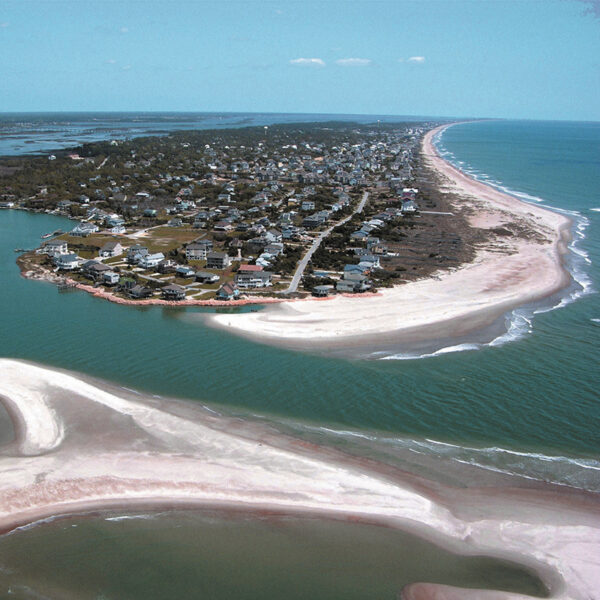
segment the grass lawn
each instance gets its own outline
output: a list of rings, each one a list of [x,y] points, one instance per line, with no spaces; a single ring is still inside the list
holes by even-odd
[[[175,227],[162,226],[150,230],[147,235],[140,239],[138,243],[146,244],[151,252],[166,251],[178,248],[184,243],[190,242],[200,237],[198,230],[189,227],[173,228]]]

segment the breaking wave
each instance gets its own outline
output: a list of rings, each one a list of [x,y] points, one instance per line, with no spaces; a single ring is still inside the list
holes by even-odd
[[[540,204],[548,209],[566,215],[573,220],[572,239],[568,246],[569,251],[566,262],[566,267],[573,280],[573,284],[564,290],[557,300],[550,305],[533,308],[519,307],[506,316],[506,332],[487,343],[465,343],[441,348],[433,352],[422,354],[396,354],[372,357],[381,360],[410,360],[436,357],[447,353],[478,350],[487,347],[499,346],[522,338],[533,331],[533,319],[535,315],[548,312],[565,307],[583,296],[594,292],[592,281],[587,269],[592,263],[588,252],[580,245],[586,237],[585,233],[590,224],[589,219],[577,211],[567,210],[550,205],[542,198],[511,189],[499,181],[457,159],[455,155],[442,145],[442,130],[432,138],[436,149],[442,158],[464,173],[477,180],[523,201]],[[593,208],[589,210],[600,212],[600,208]]]

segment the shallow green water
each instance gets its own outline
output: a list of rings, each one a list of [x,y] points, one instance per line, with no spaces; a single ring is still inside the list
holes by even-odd
[[[333,600],[393,600],[405,585],[418,580],[466,587],[496,589],[545,596],[546,590],[537,577],[516,565],[490,558],[457,556],[408,534],[368,525],[305,519],[273,518],[265,519],[234,517],[226,519],[195,513],[166,513],[157,518],[118,520],[76,518],[58,521],[4,538],[0,546],[0,587],[11,591],[10,598],[27,599],[37,597],[117,600],[138,599],[195,598],[260,600],[266,598]]]
[[[13,248],[39,246],[41,234],[72,223],[54,217],[4,210],[0,212],[0,356],[17,357],[85,373],[153,394],[182,397],[247,414],[257,413],[319,436],[319,442],[334,438],[343,448],[356,448],[358,439],[392,454],[397,447],[450,460],[459,467],[466,462],[539,479],[600,491],[599,327],[600,311],[597,295],[589,294],[562,309],[534,316],[532,332],[512,343],[418,360],[344,360],[296,353],[257,344],[206,328],[194,317],[201,309],[136,308],[114,305],[79,292],[59,294],[54,286],[20,278]],[[205,517],[177,514],[149,520],[106,521],[101,518],[54,522],[0,540],[0,581],[11,582],[14,598],[288,598],[393,598],[403,583],[416,580],[539,591],[531,577],[489,561],[459,559],[432,546],[397,533],[354,525],[258,521],[207,521]],[[589,256],[575,265],[591,286],[598,286],[600,257],[600,211],[598,173],[586,158],[598,142],[598,129],[574,124],[571,129],[541,124],[477,124],[450,128],[443,143],[466,168],[580,214],[576,223],[589,225],[579,245]],[[6,415],[0,412],[0,444],[11,439]]]
[[[115,305],[80,292],[59,293],[53,285],[22,279],[15,264],[14,247],[38,245],[40,234],[65,224],[58,218],[15,211],[0,211],[0,276],[2,281],[0,354],[76,370],[156,394],[176,396],[337,427],[383,431],[407,438],[429,438],[463,446],[496,447],[563,455],[593,456],[600,448],[599,431],[591,426],[600,412],[596,397],[598,328],[581,314],[591,313],[591,295],[563,309],[536,316],[534,333],[516,342],[472,352],[451,353],[424,360],[394,361],[367,361],[326,358],[264,346],[206,327],[191,317],[201,309],[141,308]]]

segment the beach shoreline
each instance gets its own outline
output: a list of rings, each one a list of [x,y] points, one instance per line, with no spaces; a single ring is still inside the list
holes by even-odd
[[[467,215],[471,226],[485,230],[493,239],[478,251],[474,261],[452,270],[440,271],[432,276],[380,291],[376,297],[338,297],[319,305],[310,300],[300,303],[282,303],[257,313],[238,315],[211,315],[204,318],[207,324],[257,341],[297,349],[329,351],[388,343],[409,352],[419,347],[435,348],[436,340],[444,339],[447,346],[455,338],[481,331],[518,307],[542,301],[568,286],[572,279],[563,262],[570,239],[571,220],[559,213],[520,200],[469,177],[441,158],[433,144],[433,137],[450,125],[444,125],[428,132],[423,139],[422,155],[426,165],[439,176],[441,191],[461,197],[461,204],[454,207]],[[515,233],[507,238],[494,233],[500,228],[509,228]]]
[[[235,419],[203,413],[189,404],[175,405],[89,383],[72,374],[9,359],[0,359],[0,399],[10,412],[17,430],[16,441],[0,449],[0,532],[14,531],[18,527],[61,515],[95,512],[111,508],[166,507],[215,508],[261,514],[317,515],[331,518],[377,524],[408,531],[457,553],[486,555],[510,560],[534,570],[545,581],[553,597],[583,599],[600,585],[598,565],[589,563],[588,556],[600,556],[600,514],[596,494],[552,486],[529,489],[493,487],[454,488],[402,471],[395,467],[294,438]]]
[[[487,344],[507,333],[508,316],[515,308],[538,305],[568,286],[573,281],[565,266],[565,257],[571,237],[572,219],[549,209],[527,203],[470,177],[443,159],[433,144],[434,136],[457,122],[435,128],[424,135],[421,154],[425,167],[437,175],[440,192],[449,195],[449,203],[470,222],[470,227],[483,231],[491,239],[477,248],[474,260],[451,269],[440,270],[429,276],[377,291],[360,294],[340,294],[323,298],[287,298],[269,295],[223,301],[194,299],[171,301],[156,298],[141,300],[122,298],[109,291],[56,275],[37,265],[19,264],[22,276],[29,279],[66,283],[97,298],[122,305],[137,306],[232,308],[257,305],[265,308],[244,313],[204,314],[199,317],[205,324],[251,340],[301,351],[368,357],[369,353],[412,356],[429,355],[445,348],[469,344]],[[494,234],[512,228],[511,236]]]

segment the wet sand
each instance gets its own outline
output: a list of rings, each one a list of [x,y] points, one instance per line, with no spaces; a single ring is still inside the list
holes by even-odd
[[[600,588],[600,507],[594,494],[552,486],[535,490],[495,487],[460,489],[421,478],[372,460],[365,460],[274,432],[255,423],[214,415],[191,404],[166,402],[91,383],[75,375],[9,359],[0,359],[0,397],[15,421],[16,441],[0,448],[0,530],[4,531],[51,516],[97,510],[108,507],[163,506],[205,506],[279,514],[311,514],[373,523],[406,530],[457,553],[504,558],[535,570],[549,586],[552,598],[594,598]],[[405,598],[495,598],[487,592],[457,592],[431,585],[406,589]]]

